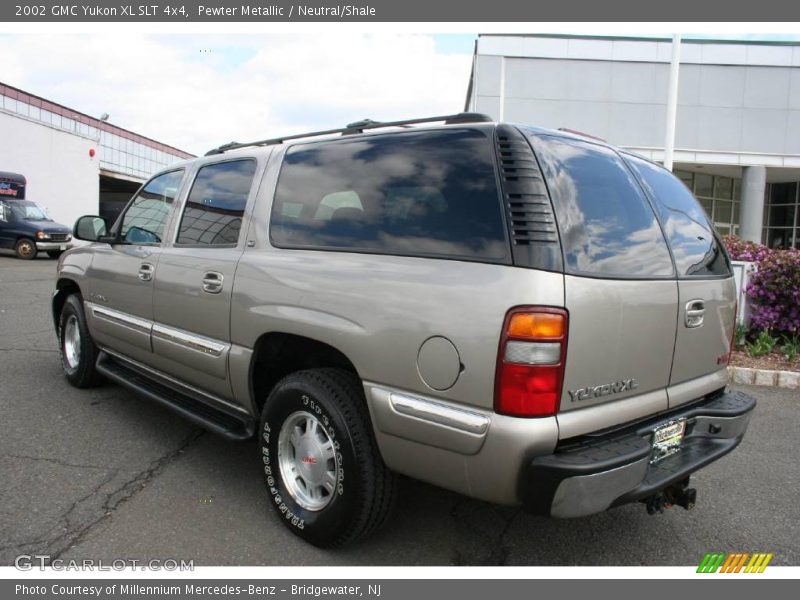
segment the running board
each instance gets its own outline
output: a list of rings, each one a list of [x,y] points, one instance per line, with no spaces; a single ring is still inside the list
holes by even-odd
[[[191,394],[180,389],[178,384],[159,378],[157,374],[111,355],[101,350],[96,365],[98,372],[110,380],[138,394],[166,407],[195,424],[230,440],[244,440],[253,436],[256,428],[255,419],[234,409],[227,410],[219,405],[210,405],[211,400],[205,400],[198,394]]]

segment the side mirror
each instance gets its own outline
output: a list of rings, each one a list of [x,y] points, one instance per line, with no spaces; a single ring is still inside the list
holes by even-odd
[[[99,216],[82,216],[77,220],[73,229],[73,237],[81,240],[93,242],[102,241],[107,241],[100,238],[108,238],[108,230],[106,220]]]

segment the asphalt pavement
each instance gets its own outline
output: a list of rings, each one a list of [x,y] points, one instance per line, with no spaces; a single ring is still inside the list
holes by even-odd
[[[261,480],[258,450],[253,442],[231,443],[191,426],[172,413],[109,383],[92,391],[71,388],[62,375],[49,305],[56,263],[44,257],[31,262],[0,255],[0,565],[9,565],[19,554],[43,554],[64,559],[185,559],[197,565],[696,565],[707,551],[774,552],[773,564],[800,565],[800,466],[797,456],[800,392],[767,388],[745,388],[760,401],[746,438],[736,451],[693,476],[699,502],[692,512],[678,508],[650,517],[642,505],[623,506],[595,516],[572,520],[551,520],[473,500],[404,478],[397,511],[389,526],[365,543],[339,551],[322,551],[300,541],[273,518]]]

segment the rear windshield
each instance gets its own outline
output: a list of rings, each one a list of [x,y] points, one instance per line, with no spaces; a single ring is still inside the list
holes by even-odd
[[[654,202],[673,254],[679,277],[727,276],[731,274],[729,264],[720,242],[703,209],[683,183],[664,168],[633,156],[626,155],[625,159],[641,178],[643,186]]]
[[[319,249],[414,256],[437,256],[481,261],[508,262],[510,258],[490,140],[482,131],[466,129],[380,135],[295,146],[288,150],[283,162],[275,194],[270,225],[271,242],[277,247]]]
[[[567,138],[538,136],[532,140],[543,170],[556,213],[563,251],[566,271],[574,274],[603,277],[636,278],[659,278],[674,277],[674,269],[664,236],[651,206],[630,170],[615,152],[603,146]]]

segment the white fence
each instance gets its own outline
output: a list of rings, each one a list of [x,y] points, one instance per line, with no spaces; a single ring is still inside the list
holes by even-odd
[[[756,262],[732,261],[732,265],[736,286],[738,306],[737,317],[737,325],[741,325],[748,326],[750,314],[749,311],[749,300],[745,292],[751,276],[757,271],[757,267]]]

